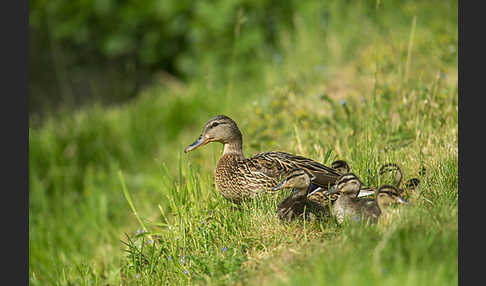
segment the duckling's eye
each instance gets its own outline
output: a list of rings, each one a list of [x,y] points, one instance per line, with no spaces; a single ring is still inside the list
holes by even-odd
[[[213,124],[212,122],[211,128],[215,127],[220,124],[218,122],[214,122]]]

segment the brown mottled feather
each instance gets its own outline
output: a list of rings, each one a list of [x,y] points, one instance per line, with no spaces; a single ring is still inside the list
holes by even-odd
[[[215,180],[218,188],[225,197],[229,199],[236,200],[258,194],[262,192],[274,192],[270,190],[277,185],[285,173],[291,170],[300,168],[308,171],[315,177],[312,183],[326,188],[334,183],[341,174],[333,169],[308,158],[283,152],[276,151],[259,153],[250,158],[246,158],[242,159],[230,154],[221,156],[215,171]]]

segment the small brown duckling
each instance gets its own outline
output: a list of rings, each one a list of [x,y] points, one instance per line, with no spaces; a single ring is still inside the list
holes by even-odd
[[[307,200],[307,195],[311,189],[319,191],[323,188],[312,184],[314,176],[310,173],[303,169],[295,169],[290,171],[278,185],[273,188],[273,192],[285,188],[293,188],[294,190],[290,195],[281,202],[279,204],[277,208],[277,213],[280,219],[289,221],[302,214],[307,210],[319,216],[324,215],[329,215],[329,210],[316,203]]]
[[[408,201],[401,196],[399,191],[395,186],[391,185],[382,185],[378,190],[376,198],[377,205],[383,212],[383,209],[393,204],[399,203],[400,204],[408,204]]]
[[[407,181],[405,184],[405,188],[412,190],[415,190],[420,183],[420,179],[415,177],[408,180]],[[419,172],[419,177],[422,177],[426,175],[426,168],[422,166],[420,171]]]
[[[399,189],[401,193],[401,195],[407,198],[408,199],[415,200],[420,195],[417,191],[417,187],[419,186],[421,182],[421,178],[426,175],[426,171],[425,167],[422,167],[418,174],[419,177],[414,177],[407,180],[404,185],[404,188]]]
[[[340,173],[342,174],[346,174],[350,172],[350,167],[348,163],[346,161],[342,160],[336,160],[331,163],[331,167],[336,170]]]
[[[413,190],[420,184],[420,179],[418,178],[412,178],[408,180],[407,181],[405,184],[405,188]]]
[[[386,174],[390,176],[394,186],[399,186],[403,178],[403,176],[402,172],[400,168],[397,164],[393,163],[387,163],[382,166],[379,171],[379,174],[382,176]]]
[[[332,213],[337,219],[340,224],[346,219],[353,219],[357,221],[362,220],[369,220],[373,223],[376,223],[382,212],[382,209],[392,203],[400,203],[407,204],[408,202],[400,196],[400,193],[397,188],[391,185],[384,185],[379,188],[376,195],[376,199],[362,198],[361,200],[358,196],[362,183],[356,175],[350,173],[342,176],[338,179],[337,183],[324,193],[326,195],[331,195],[337,193],[341,194],[332,207]]]

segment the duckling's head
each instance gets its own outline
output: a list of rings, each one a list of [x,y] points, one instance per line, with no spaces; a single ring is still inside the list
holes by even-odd
[[[284,188],[307,189],[308,189],[314,176],[305,170],[303,169],[293,169],[286,174],[284,178],[278,185],[273,188],[274,191],[279,190]]]
[[[397,164],[393,163],[387,163],[382,166],[379,171],[379,174],[383,176],[384,175],[385,175],[383,179],[384,179],[394,183],[393,184],[397,186],[400,185],[403,176],[400,168]]]
[[[380,208],[388,206],[392,204],[408,204],[408,201],[402,197],[401,198],[400,192],[397,188],[391,185],[383,185],[378,189],[376,197],[376,200]]]
[[[210,142],[219,142],[225,144],[237,144],[241,145],[242,135],[235,121],[227,116],[223,115],[219,115],[210,119],[205,125],[199,137],[191,144],[185,148],[184,152],[186,153],[196,149]]]
[[[331,166],[332,168],[338,170],[341,174],[345,174],[350,172],[350,168],[347,162],[343,160],[337,160],[333,162],[332,161]]]
[[[420,179],[418,178],[411,178],[405,183],[405,187],[408,189],[411,189],[412,190],[416,189],[419,184],[420,184]]]
[[[326,195],[330,195],[338,192],[344,195],[355,196],[357,196],[363,183],[360,180],[356,175],[352,173],[348,173],[343,175],[339,177],[335,184],[329,190],[324,193]]]

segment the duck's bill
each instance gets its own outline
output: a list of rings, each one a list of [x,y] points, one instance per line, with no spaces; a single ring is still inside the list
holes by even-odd
[[[331,186],[325,193],[324,191],[324,195],[328,196],[339,192],[338,191],[337,185],[335,185]]]
[[[184,149],[184,153],[186,153],[194,150],[210,142],[209,138],[204,138],[203,136],[199,136],[199,138],[187,147]]]
[[[282,189],[284,185],[286,182],[286,180],[284,180],[281,182],[276,186],[271,189],[274,191],[276,191]]]
[[[363,197],[369,196],[375,194],[374,190],[370,189],[361,189],[358,194],[358,198]]]

